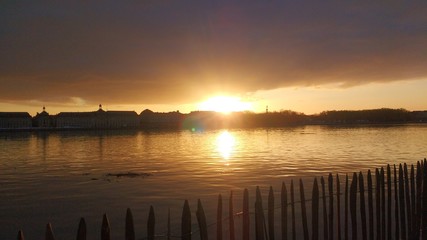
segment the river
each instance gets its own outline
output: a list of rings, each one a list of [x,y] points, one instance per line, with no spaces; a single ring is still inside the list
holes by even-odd
[[[288,184],[290,179],[309,178],[324,176],[330,173],[341,175],[403,162],[413,164],[427,156],[427,124],[357,126],[308,126],[267,129],[247,129],[213,130],[201,132],[181,131],[81,131],[0,133],[0,239],[15,239],[19,229],[23,229],[26,239],[43,239],[46,223],[51,222],[57,239],[74,239],[80,217],[85,217],[88,227],[88,239],[98,238],[103,214],[108,213],[114,239],[124,238],[124,220],[127,207],[132,209],[136,226],[137,239],[146,235],[146,223],[150,204],[155,208],[157,225],[156,230],[160,236],[165,233],[167,213],[170,208],[173,235],[180,235],[180,226],[174,223],[180,222],[183,201],[187,198],[193,211],[200,197],[204,205],[209,223],[215,222],[217,194],[222,194],[225,202],[231,190],[235,192],[236,208],[239,208],[243,189],[248,188],[253,196],[255,186],[260,186],[265,196],[268,192],[268,186],[273,186],[278,194],[282,180]]]

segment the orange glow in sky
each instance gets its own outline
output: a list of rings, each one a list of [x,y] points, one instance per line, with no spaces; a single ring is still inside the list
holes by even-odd
[[[0,6],[0,112],[28,112],[33,116],[45,106],[47,113],[96,111],[101,103],[105,110],[133,110],[139,113],[145,109],[160,112],[179,111],[185,114],[199,109],[227,113],[235,111],[271,112],[287,110],[313,114],[328,110],[353,110],[387,108],[404,108],[411,111],[427,109],[427,60],[426,1],[378,1],[374,4],[357,1],[343,1],[338,4],[334,1],[270,1],[248,0],[243,3],[225,0],[209,1],[190,0],[184,1],[104,1],[102,5],[94,1],[27,1],[25,5],[16,0]]]
[[[220,112],[226,114],[230,113],[231,112],[248,111],[253,110],[253,108],[252,103],[243,101],[239,98],[237,97],[225,96],[215,96],[217,97],[212,97],[203,102],[199,104],[199,110],[206,111],[213,111]]]

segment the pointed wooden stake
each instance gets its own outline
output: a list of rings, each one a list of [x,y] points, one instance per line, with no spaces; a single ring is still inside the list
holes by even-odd
[[[155,216],[153,206],[150,206],[149,215],[147,225],[147,239],[150,240],[154,240],[155,236]]]
[[[354,172],[350,188],[350,212],[352,228],[352,239],[358,239],[357,236],[357,215],[356,211],[357,193],[357,174],[355,173]]]
[[[108,218],[106,214],[104,214],[103,217],[101,229],[101,240],[110,240],[110,226]]]
[[[48,223],[46,227],[46,231],[45,238],[47,240],[55,240],[55,238],[53,232],[52,227],[50,223]]]
[[[255,227],[256,239],[259,240],[264,240],[264,218],[262,204],[262,199],[259,187],[257,185],[256,192],[255,212]]]
[[[233,193],[234,192],[230,191],[229,206],[229,226],[230,236],[230,240],[234,240],[235,238],[234,221],[234,215],[233,198]]]
[[[191,240],[191,214],[188,201],[186,199],[184,205],[183,209],[181,225],[181,239],[184,240]]]
[[[22,229],[21,231],[20,229],[17,236],[17,240],[24,240],[25,239],[23,233]]]
[[[128,208],[126,212],[125,229],[125,239],[128,240],[135,240],[135,234],[134,227],[133,216],[130,208]]]
[[[282,223],[281,221],[282,231],[282,239],[285,240],[287,239],[288,227],[288,219],[287,215],[288,209],[288,203],[287,190],[286,186],[284,182],[282,182],[281,197],[281,217]]]
[[[274,218],[274,194],[272,186],[270,186],[268,200],[268,224],[269,240],[273,240],[275,239],[274,228],[275,223]]]
[[[77,235],[76,239],[79,240],[86,240],[86,236],[87,232],[86,225],[84,218],[81,218],[79,224],[78,228]]]
[[[315,240],[319,239],[319,195],[319,191],[318,187],[317,178],[315,178],[314,181],[312,192],[312,239]]]
[[[300,178],[300,193],[301,205],[302,219],[303,231],[304,235],[304,239],[307,240],[309,239],[308,228],[307,219],[306,208],[305,199],[304,188],[302,180]]]
[[[201,202],[199,198],[198,200],[198,204],[196,214],[197,219],[199,227],[200,233],[200,239],[202,240],[206,240],[208,239],[207,226],[205,213]]]
[[[247,189],[244,190],[243,201],[243,240],[249,240],[249,236],[250,232],[249,229],[250,225],[249,210],[249,194]]]
[[[222,196],[220,193],[218,196],[217,217],[217,240],[222,240]]]

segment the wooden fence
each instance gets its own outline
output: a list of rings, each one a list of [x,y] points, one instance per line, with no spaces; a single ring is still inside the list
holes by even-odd
[[[335,180],[330,173],[327,179],[320,177],[320,186],[317,178],[314,178],[310,199],[306,199],[303,180],[299,179],[299,201],[295,201],[296,190],[292,179],[289,185],[289,190],[285,183],[282,184],[279,206],[275,206],[274,188],[270,187],[265,210],[260,190],[257,186],[254,208],[250,213],[248,189],[244,189],[242,211],[235,212],[233,204],[233,193],[231,192],[228,205],[230,214],[224,218],[223,213],[222,195],[219,195],[218,200],[215,236],[208,236],[208,226],[202,204],[198,199],[196,214],[199,229],[192,230],[191,213],[187,199],[184,204],[181,223],[181,234],[178,238],[190,240],[192,236],[205,240],[209,238],[222,240],[225,219],[228,219],[228,239],[232,240],[236,239],[235,223],[234,219],[238,216],[242,218],[240,239],[274,240],[276,231],[279,231],[282,239],[295,239],[300,238],[311,239],[427,239],[427,160],[417,162],[417,166],[412,165],[409,167],[405,164],[395,165],[375,170],[375,172],[368,171],[365,178],[362,172],[356,173],[349,179],[347,174],[343,180],[337,174]],[[131,210],[127,208],[125,230],[125,240],[136,240],[132,213]],[[147,235],[144,239],[152,240],[159,237],[155,230],[155,214],[152,206],[150,207],[147,226]],[[110,225],[107,215],[103,215],[100,239],[105,240],[110,240]],[[76,240],[86,240],[86,226],[85,219],[81,218],[78,228]],[[169,210],[166,234],[161,237],[169,239],[177,237],[171,235],[170,211]],[[55,240],[50,222],[46,227],[45,240]],[[280,224],[275,225],[275,209],[280,209]],[[24,234],[19,230],[17,240],[24,240]],[[311,209],[307,209],[306,203],[311,203]],[[296,212],[300,212],[300,216],[296,217]],[[310,216],[311,222],[307,221]],[[302,227],[296,228],[297,224]],[[249,217],[254,214],[253,218]]]

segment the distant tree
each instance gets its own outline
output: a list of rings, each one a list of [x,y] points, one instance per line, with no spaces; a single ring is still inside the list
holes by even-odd
[[[359,110],[353,111],[345,110],[335,111],[337,110],[330,111],[326,111],[322,112],[317,116],[318,120],[330,123],[380,123],[403,122],[412,121],[412,116],[410,112],[405,109],[396,109],[380,108],[382,109]]]

